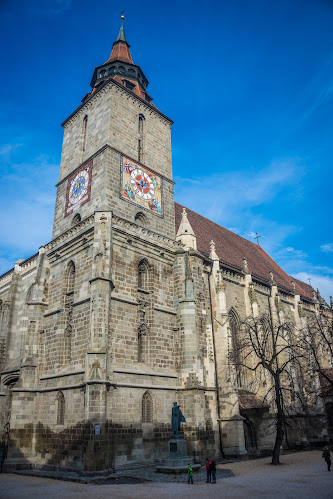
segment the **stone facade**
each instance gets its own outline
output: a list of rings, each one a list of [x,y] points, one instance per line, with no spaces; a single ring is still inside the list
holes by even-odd
[[[0,402],[2,438],[7,450],[6,469],[30,466],[88,471],[103,470],[140,462],[158,462],[167,457],[171,426],[171,408],[176,399],[186,417],[184,428],[189,456],[200,459],[215,455],[244,455],[254,449],[245,422],[249,419],[256,426],[256,450],[272,449],[273,435],[268,430],[275,412],[272,403],[265,411],[249,413],[240,407],[239,393],[250,393],[263,397],[267,390],[250,378],[240,383],[231,357],[233,316],[244,317],[267,312],[270,303],[275,312],[294,321],[299,321],[299,303],[310,314],[316,311],[317,302],[306,294],[294,293],[251,274],[246,262],[238,267],[227,264],[225,254],[218,254],[214,243],[210,243],[210,252],[197,247],[198,232],[185,211],[175,231],[175,207],[181,217],[181,207],[174,204],[171,158],[170,119],[111,77],[102,83],[64,123],[64,137],[53,229],[53,239],[29,259],[16,262],[14,268],[0,277],[0,325],[1,383]],[[125,155],[163,177],[163,218],[120,199],[121,155]],[[90,160],[93,164],[89,199],[70,215],[64,216],[69,187],[68,180]]]

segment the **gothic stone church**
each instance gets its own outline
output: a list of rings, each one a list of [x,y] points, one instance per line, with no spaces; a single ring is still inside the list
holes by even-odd
[[[301,310],[313,312],[319,305],[311,287],[287,275],[260,247],[175,202],[173,191],[170,130],[173,122],[156,107],[147,91],[148,81],[141,68],[133,62],[122,24],[108,60],[94,71],[91,83],[92,91],[83,98],[81,105],[63,122],[64,136],[54,218],[52,239],[27,260],[18,260],[13,268],[0,277],[1,433],[7,454],[6,467],[49,467],[84,470],[100,470],[142,462],[155,463],[166,457],[171,428],[171,408],[176,400],[187,420],[183,426],[190,456],[200,459],[221,454],[232,456],[272,450],[274,434],[269,428],[274,417],[274,406],[263,402],[264,387],[240,378],[230,356],[240,318],[267,312],[269,305],[297,324]],[[321,429],[306,438],[320,438]]]

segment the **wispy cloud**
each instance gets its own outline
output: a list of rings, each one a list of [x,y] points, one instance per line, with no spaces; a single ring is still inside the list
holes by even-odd
[[[328,244],[321,245],[320,248],[323,252],[328,253],[329,253],[333,252],[333,243],[326,243]]]
[[[189,179],[175,176],[176,184],[175,190],[177,198],[185,205],[216,221],[223,221],[224,225],[235,218],[231,215],[235,213],[234,207],[237,206],[237,214],[241,214],[243,210],[271,202],[283,188],[294,186],[294,179],[302,174],[301,168],[296,159],[284,159],[274,161],[266,168],[259,170],[235,171],[203,177],[199,179]]]
[[[299,93],[296,105],[299,108],[298,117],[291,126],[291,128],[296,129],[301,127],[305,121],[309,120],[316,111],[326,103],[329,98],[333,95],[333,80],[332,76],[333,60],[333,50],[323,63],[313,75],[304,87]]]
[[[0,241],[0,273],[4,272],[13,266],[14,262],[20,258],[25,258],[37,251],[39,246],[49,241],[51,237],[52,224],[56,190],[50,183],[50,178],[57,179],[58,166],[56,162],[45,156],[39,156],[28,162],[16,161],[7,165],[1,182],[0,207],[1,214],[0,223],[0,231],[3,236]],[[9,152],[13,149],[9,147],[4,150]]]

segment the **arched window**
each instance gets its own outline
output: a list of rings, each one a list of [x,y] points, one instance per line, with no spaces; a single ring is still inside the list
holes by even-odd
[[[138,265],[138,288],[144,290],[149,291],[149,267],[148,263],[146,259],[140,260],[140,261]]]
[[[147,219],[145,215],[141,212],[138,212],[135,216],[135,220],[137,224],[142,226],[145,227],[146,227],[147,223]]]
[[[149,334],[149,330],[148,326],[144,323],[141,323],[138,328],[138,362],[146,363],[148,360],[148,353],[149,337],[148,339]]]
[[[65,399],[64,395],[61,391],[59,392],[58,393],[56,402],[57,410],[57,424],[60,425],[64,425],[65,415]]]
[[[87,129],[88,115],[85,115],[85,116],[82,123],[82,147],[81,162],[83,162],[85,150],[86,150],[86,145]]]
[[[153,421],[153,403],[152,398],[149,392],[148,391],[144,393],[142,400],[142,423],[152,423]]]
[[[139,114],[138,129],[139,136],[138,141],[138,161],[144,161],[144,125],[145,119],[144,115],[141,113]]]
[[[239,387],[242,386],[241,367],[241,359],[240,344],[238,339],[239,333],[239,327],[240,323],[239,318],[237,313],[233,308],[229,312],[229,321],[231,333],[232,349],[232,358],[235,366],[237,383]]]
[[[81,222],[81,218],[80,214],[77,213],[73,218],[72,221],[72,225],[73,227],[77,225]]]
[[[75,265],[73,261],[70,261],[67,266],[66,279],[66,294],[72,293],[74,292],[75,278]]]

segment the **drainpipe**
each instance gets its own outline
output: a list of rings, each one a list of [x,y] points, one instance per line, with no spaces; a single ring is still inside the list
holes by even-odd
[[[218,426],[219,431],[219,435],[220,453],[223,459],[225,457],[223,449],[222,439],[221,426],[220,400],[219,391],[218,381],[217,368],[216,356],[215,341],[215,337],[214,322],[213,313],[212,300],[211,291],[210,278],[212,274],[213,268],[213,261],[212,263],[210,272],[208,276],[209,297],[210,303],[211,318],[212,332],[213,345],[214,357],[215,375],[215,379],[217,399]]]

